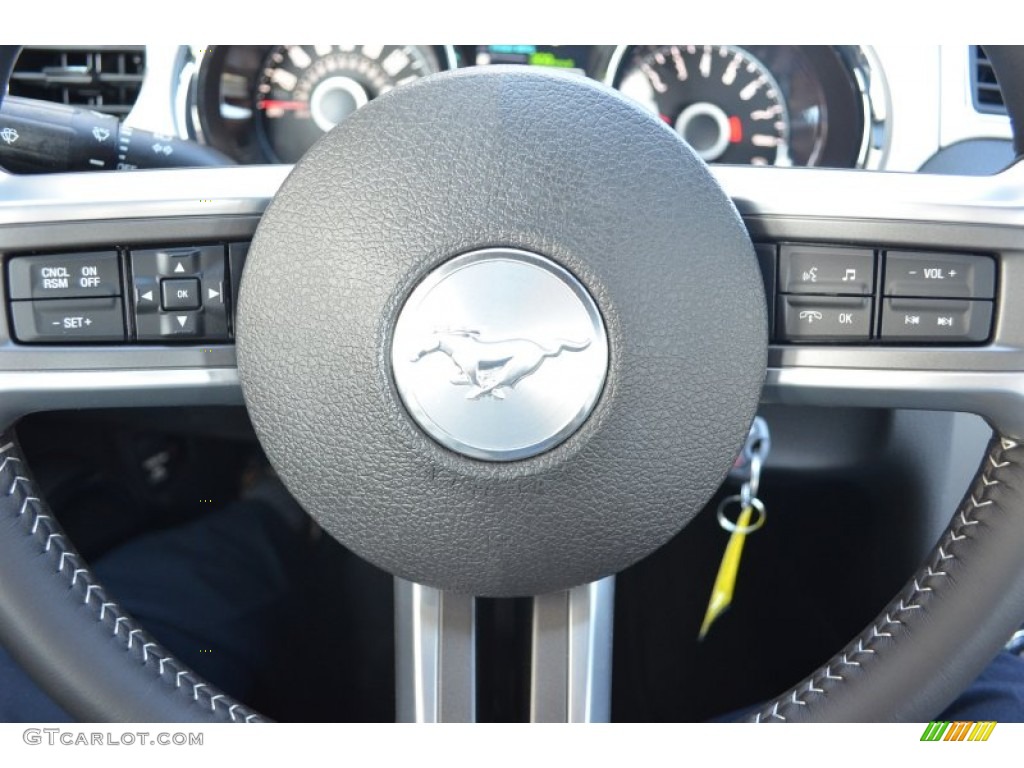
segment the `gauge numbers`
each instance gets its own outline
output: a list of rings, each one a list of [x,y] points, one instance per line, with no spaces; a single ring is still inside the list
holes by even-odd
[[[394,88],[439,71],[441,67],[432,48],[426,46],[352,45],[317,45],[313,46],[286,45],[273,47],[265,58],[256,87],[255,106],[266,149],[273,158],[281,162],[294,163],[321,136],[369,101]]]
[[[769,70],[748,52],[738,46],[674,45],[670,46],[643,46],[634,48],[622,59],[622,68],[614,83],[621,91],[655,113],[682,136],[702,159],[708,162],[762,165],[790,165],[788,146],[790,121],[781,90]]]

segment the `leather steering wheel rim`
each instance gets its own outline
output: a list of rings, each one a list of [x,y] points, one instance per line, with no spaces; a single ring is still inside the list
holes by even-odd
[[[975,478],[940,541],[919,570],[872,623],[824,666],[751,716],[753,721],[926,721],[951,701],[981,670],[1024,616],[1024,448],[1016,437],[996,435]],[[210,685],[156,642],[109,595],[65,536],[35,486],[13,431],[6,431],[0,441],[0,640],[46,691],[74,717],[88,721],[254,722],[266,719]],[[1018,153],[1024,148],[1024,49],[987,48],[1001,78],[1013,120]]]

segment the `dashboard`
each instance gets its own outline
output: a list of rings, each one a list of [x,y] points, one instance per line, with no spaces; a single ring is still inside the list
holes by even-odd
[[[87,106],[122,120],[123,127],[191,141],[195,153],[217,149],[233,162],[247,165],[293,163],[320,135],[366,102],[433,73],[478,66],[523,65],[586,77],[622,92],[684,136],[702,157],[712,163],[824,167],[978,175],[996,172],[1012,160],[1010,124],[990,67],[985,72],[982,46],[954,45],[801,46],[680,44],[676,45],[233,45],[217,46],[156,44],[143,46],[26,46],[12,78],[10,95]],[[170,164],[188,165],[185,146]]]

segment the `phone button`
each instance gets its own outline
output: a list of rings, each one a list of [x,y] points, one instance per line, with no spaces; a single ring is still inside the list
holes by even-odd
[[[784,295],[779,297],[782,303],[778,315],[778,339],[784,341],[814,342],[826,341],[858,342],[870,339],[872,299],[867,297],[831,297]]]
[[[779,290],[783,293],[846,295],[869,295],[873,293],[875,257],[873,249],[819,245],[783,244],[780,248],[779,271]]]

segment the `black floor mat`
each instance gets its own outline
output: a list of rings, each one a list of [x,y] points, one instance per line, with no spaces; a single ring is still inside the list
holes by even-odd
[[[878,496],[869,496],[862,485],[836,476],[809,483],[807,478],[768,477],[761,485],[769,516],[767,524],[746,541],[732,606],[716,622],[703,642],[696,639],[728,534],[720,528],[714,515],[718,497],[678,536],[651,557],[622,573],[617,580],[614,650],[613,719],[629,721],[705,721],[763,701],[793,685],[836,652],[869,622],[909,575],[905,552],[909,533],[897,518],[898,509],[880,509]],[[891,483],[879,475],[876,490],[883,491]]]

